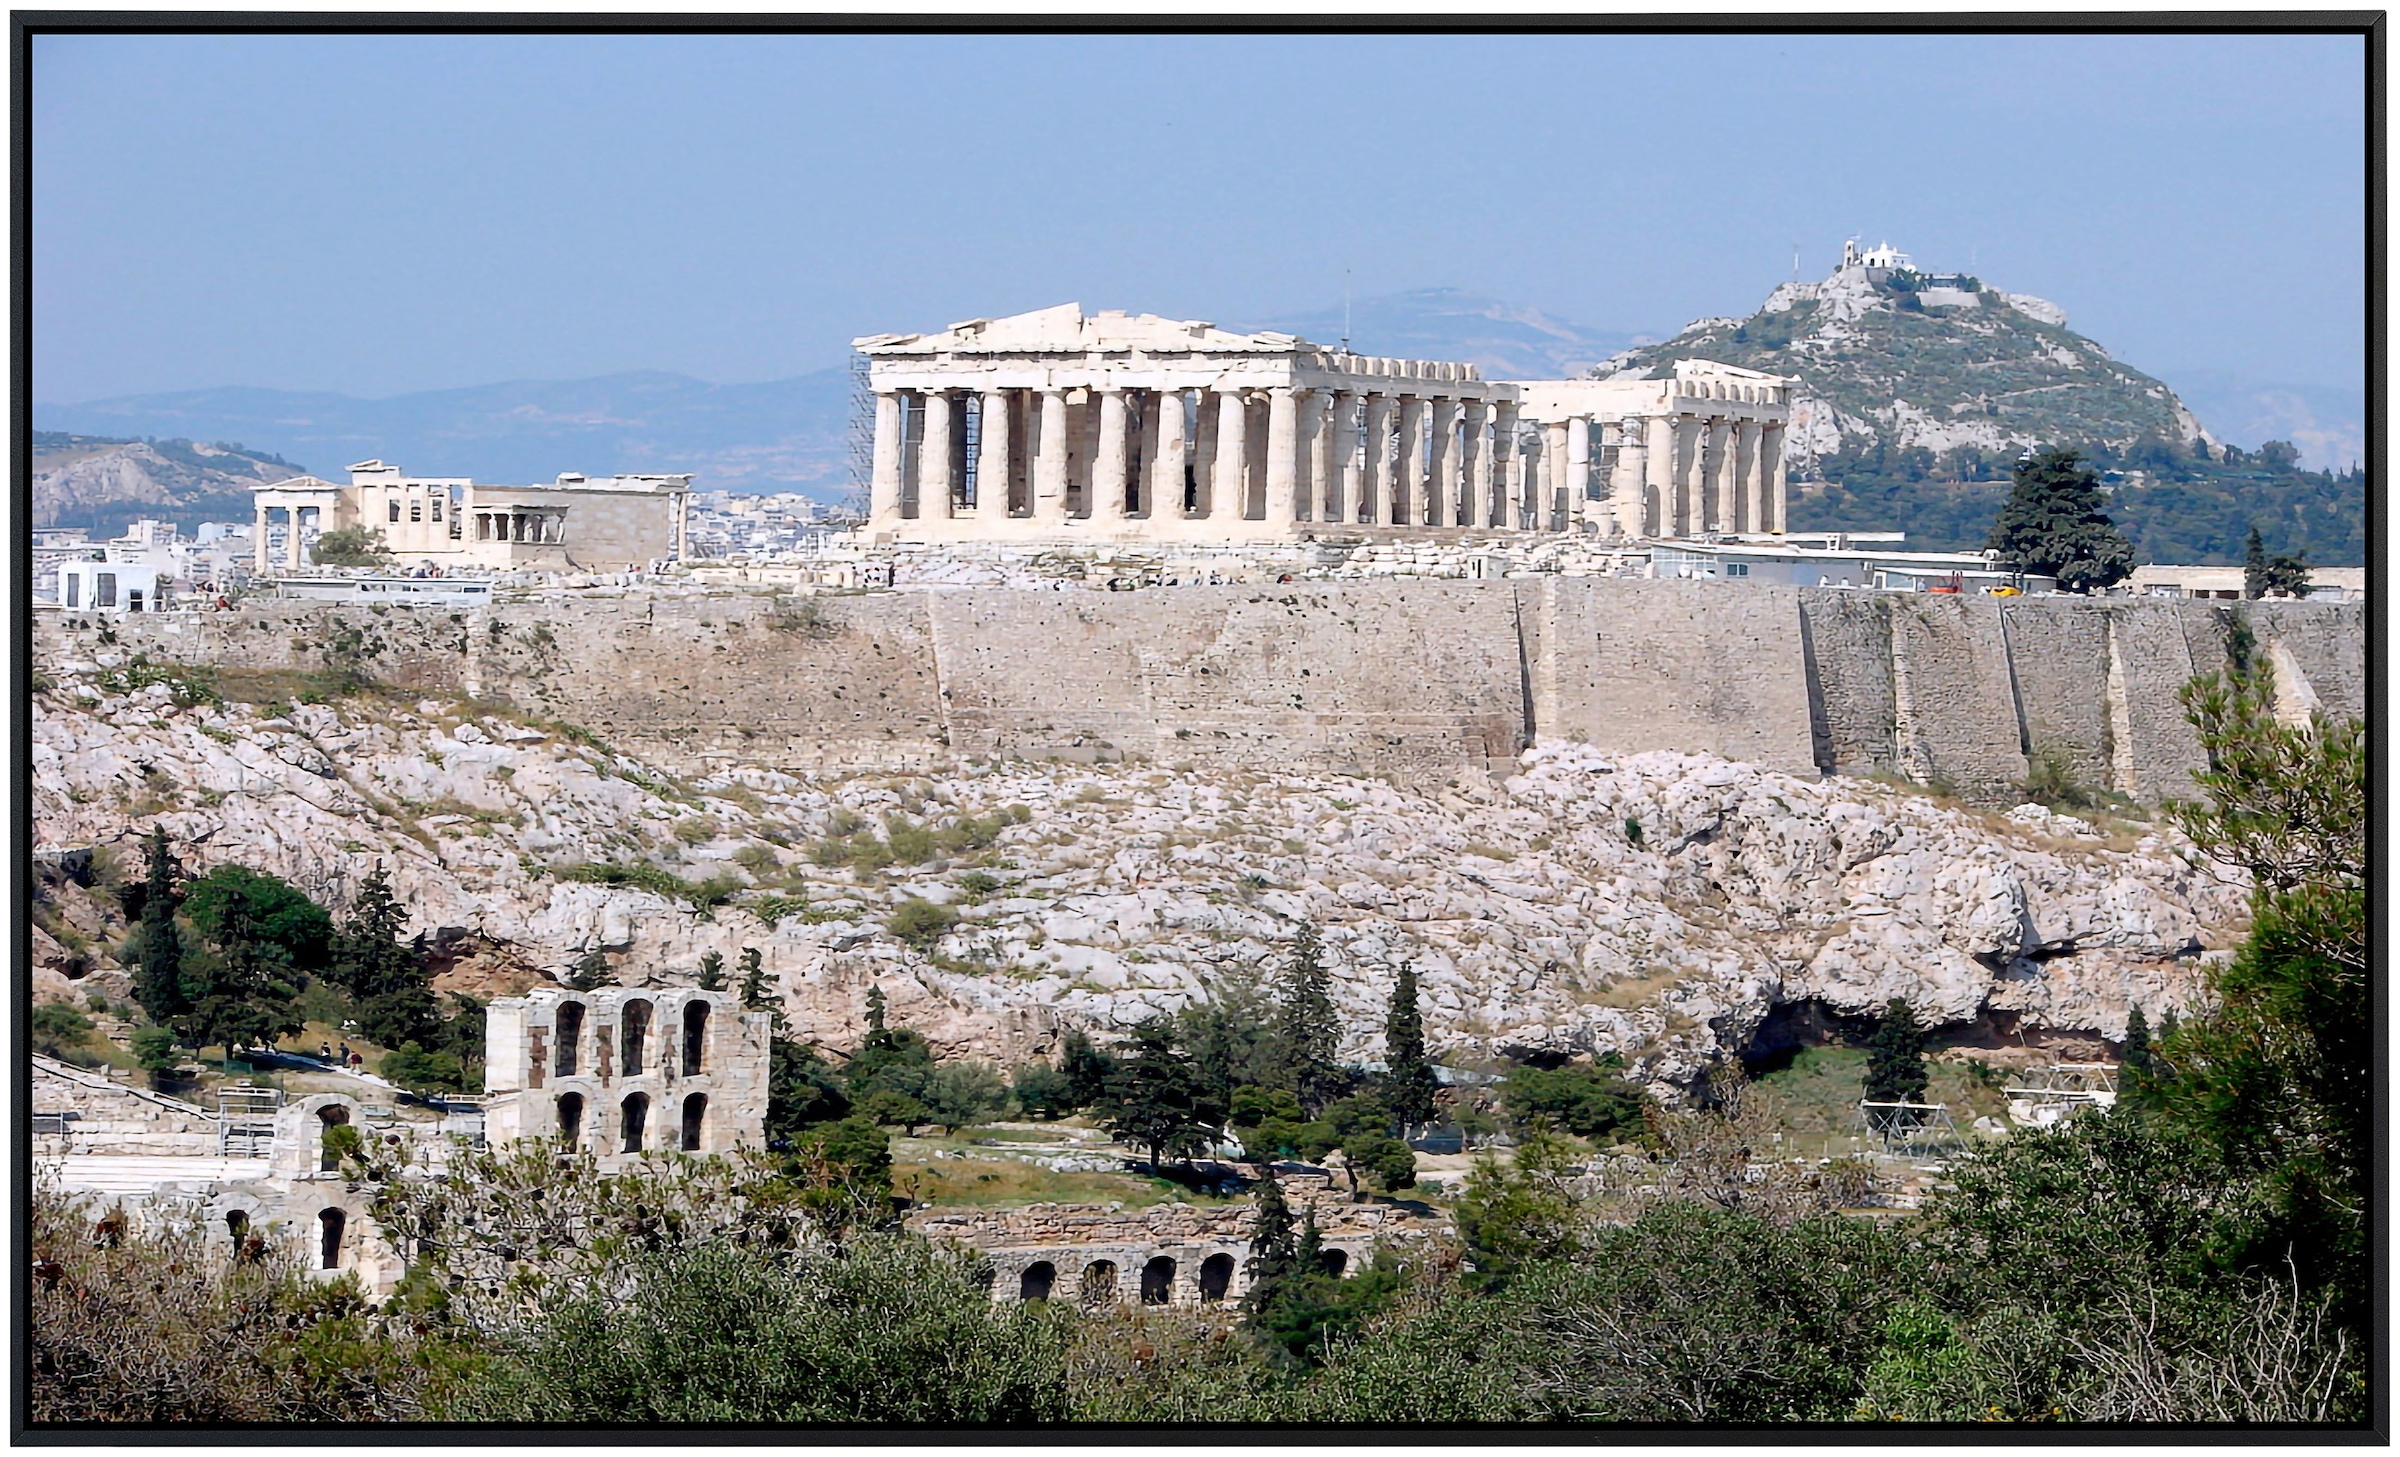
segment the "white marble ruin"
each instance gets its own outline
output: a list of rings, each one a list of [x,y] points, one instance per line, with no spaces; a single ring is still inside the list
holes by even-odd
[[[1008,318],[966,321],[934,335],[877,334],[853,342],[867,356],[876,409],[868,541],[1235,542],[1397,536],[1459,538],[1507,532],[1570,533],[1605,539],[1782,531],[1787,380],[1708,361],[1678,362],[1670,380],[1490,382],[1471,364],[1354,355],[1283,333],[1236,334],[1206,323],[1108,311],[1089,316],[1068,304]]]

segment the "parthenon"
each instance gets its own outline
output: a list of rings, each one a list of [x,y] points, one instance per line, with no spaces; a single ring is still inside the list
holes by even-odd
[[[1678,361],[1670,379],[1487,381],[1473,364],[1361,356],[1283,333],[1236,334],[1210,324],[1065,305],[1006,318],[967,320],[937,334],[880,334],[853,341],[868,358],[875,408],[869,539],[884,541],[1272,541],[1321,536],[1571,533],[1604,539],[1782,532],[1787,380],[1709,361]]]

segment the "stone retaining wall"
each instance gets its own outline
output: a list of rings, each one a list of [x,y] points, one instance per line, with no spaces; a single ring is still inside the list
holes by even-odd
[[[970,589],[801,598],[734,591],[646,590],[561,594],[464,612],[273,603],[238,611],[118,619],[111,649],[88,616],[39,614],[37,653],[85,659],[113,650],[249,668],[313,669],[345,651],[370,675],[408,689],[473,695],[567,722],[679,773],[727,766],[908,771],[948,758],[1009,755],[1430,775],[1502,765],[1536,739],[1582,739],[1608,751],[1699,751],[1795,772],[1898,773],[1988,802],[2013,801],[2033,761],[2053,757],[2079,782],[2154,800],[2186,793],[2200,757],[2175,692],[2195,672],[2221,666],[2237,619],[2284,678],[2291,709],[2364,713],[2364,608],[2358,604],[1917,596],[1746,584],[1549,577],[1486,581],[1405,580],[1165,587],[1135,592]]]
[[[37,1135],[35,1153],[48,1155],[71,1154],[213,1156],[219,1153],[218,1124],[211,1112],[149,1090],[113,1082],[104,1075],[37,1055],[33,1056],[32,1113],[72,1113],[64,1134]]]

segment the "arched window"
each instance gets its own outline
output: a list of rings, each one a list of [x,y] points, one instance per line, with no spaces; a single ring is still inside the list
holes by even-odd
[[[1141,1303],[1145,1305],[1163,1305],[1169,1302],[1176,1271],[1176,1261],[1161,1254],[1147,1262],[1142,1272],[1140,1290]]]
[[[330,1270],[339,1269],[342,1243],[346,1222],[345,1212],[338,1208],[327,1208],[320,1212],[320,1264],[323,1269]]]
[[[1056,1280],[1056,1268],[1050,1261],[1038,1261],[1027,1267],[1021,1275],[1019,1298],[1025,1301],[1045,1301],[1049,1299]]]
[[[683,1075],[696,1076],[702,1072],[710,1006],[707,1002],[696,999],[685,1004],[683,1015]]]
[[[317,1112],[320,1123],[320,1171],[335,1171],[339,1169],[340,1158],[332,1140],[327,1136],[333,1128],[348,1125],[349,1115],[347,1108],[337,1103],[321,1107]]]
[[[620,1039],[622,1074],[629,1077],[641,1074],[644,1070],[645,1046],[653,1006],[648,1001],[636,1000],[625,1003],[621,1011]]]
[[[578,1068],[578,1049],[585,1011],[583,1004],[569,1001],[560,1004],[555,1014],[555,1030],[557,1041],[555,1072],[561,1076],[576,1075]]]
[[[565,1149],[572,1150],[578,1147],[584,1108],[584,1097],[578,1093],[568,1093],[558,1098],[556,1103],[560,1142]]]
[[[1113,1261],[1097,1260],[1088,1265],[1082,1274],[1080,1294],[1083,1304],[1093,1306],[1111,1303],[1116,1299],[1117,1267]]]
[[[1199,1296],[1205,1302],[1215,1302],[1223,1299],[1228,1292],[1235,1270],[1235,1260],[1230,1254],[1219,1253],[1209,1257],[1202,1263],[1199,1281]]]
[[[682,1151],[695,1152],[702,1150],[708,1098],[705,1094],[693,1093],[683,1101],[679,1145]]]
[[[647,1094],[636,1092],[626,1097],[621,1105],[620,1116],[620,1153],[637,1153],[642,1151],[649,1101]]]
[[[1348,1257],[1347,1252],[1337,1248],[1327,1248],[1320,1252],[1319,1260],[1320,1266],[1324,1273],[1338,1278],[1345,1274]]]

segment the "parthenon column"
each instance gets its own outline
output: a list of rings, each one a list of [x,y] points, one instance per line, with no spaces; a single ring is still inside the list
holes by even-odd
[[[901,509],[902,481],[901,476],[903,443],[902,434],[903,416],[901,399],[895,390],[876,390],[876,417],[870,492],[870,529],[883,529],[899,520]]]
[[[1677,492],[1676,535],[1697,536],[1704,530],[1703,477],[1705,422],[1693,416],[1680,414],[1674,417]]]
[[[1359,416],[1361,397],[1357,392],[1343,391],[1333,395],[1330,430],[1333,465],[1327,492],[1327,520],[1348,523],[1357,521],[1362,497],[1363,468]]]
[[[1511,530],[1521,528],[1524,492],[1522,480],[1523,462],[1518,440],[1518,407],[1515,402],[1503,400],[1494,405],[1491,448],[1494,456],[1493,488],[1501,526]]]
[[[1676,507],[1675,460],[1676,441],[1672,420],[1665,416],[1643,417],[1644,453],[1643,470],[1644,534],[1656,537],[1673,536]]]
[[[1731,531],[1734,517],[1734,429],[1731,419],[1719,417],[1709,421],[1706,484],[1707,529],[1713,532]]]
[[[1264,520],[1280,527],[1298,520],[1299,451],[1298,402],[1291,386],[1277,386],[1270,388],[1265,468]]]
[[[1213,395],[1216,402],[1214,476],[1212,491],[1211,514],[1225,520],[1242,520],[1247,515],[1247,404],[1239,387],[1219,390]]]
[[[268,545],[270,514],[273,508],[254,500],[253,549],[253,571],[262,577],[268,570],[269,550]]]
[[[1424,524],[1426,519],[1425,496],[1428,400],[1419,395],[1401,395],[1400,400],[1400,438],[1390,491],[1391,516],[1395,523]]]
[[[1565,421],[1546,421],[1543,426],[1543,452],[1544,480],[1536,518],[1536,529],[1557,531],[1567,529],[1568,515],[1561,498],[1567,482],[1569,427]]]
[[[1763,530],[1762,523],[1765,518],[1758,449],[1762,428],[1759,421],[1743,420],[1736,423],[1732,494],[1734,502],[1732,529],[1738,532],[1754,532]]]
[[[1390,445],[1394,397],[1377,391],[1368,396],[1364,439],[1362,443],[1361,484],[1356,497],[1363,508],[1362,519],[1369,524],[1389,524],[1393,518],[1391,499],[1393,489]]]
[[[1487,528],[1492,524],[1492,498],[1491,443],[1487,437],[1491,412],[1488,401],[1472,400],[1464,404],[1464,432],[1465,452],[1461,524]]]
[[[1786,425],[1775,421],[1763,429],[1761,443],[1761,473],[1766,483],[1766,531],[1781,534],[1786,530],[1787,479],[1784,447]]]
[[[1318,522],[1339,521],[1339,507],[1333,498],[1339,487],[1333,414],[1334,393],[1322,389],[1306,392],[1301,401],[1300,433],[1308,466],[1301,489],[1301,513],[1304,519]]]
[[[952,396],[945,390],[933,390],[925,394],[926,421],[918,468],[917,513],[920,519],[950,516],[955,496],[952,438],[954,408]]]
[[[1127,516],[1128,447],[1127,431],[1128,421],[1125,393],[1121,388],[1096,389],[1098,400],[1099,433],[1093,471],[1090,516],[1097,522],[1122,522]]]
[[[1451,398],[1438,398],[1431,407],[1432,436],[1427,524],[1436,526],[1468,524],[1460,512],[1459,489],[1461,458],[1459,435],[1462,412],[1460,402]]]
[[[978,444],[976,492],[973,514],[988,519],[1006,519],[1011,511],[1011,397],[1007,391],[995,389],[983,393]]]
[[[1623,537],[1641,536],[1645,530],[1643,497],[1646,465],[1646,448],[1639,435],[1640,421],[1634,417],[1617,421],[1618,452],[1608,480],[1616,534]]]
[[[1153,397],[1156,420],[1152,430],[1151,475],[1146,501],[1151,521],[1180,519],[1184,515],[1186,454],[1184,396],[1179,388],[1157,391]]]
[[[1568,422],[1565,478],[1567,483],[1566,528],[1579,534],[1590,515],[1589,486],[1591,471],[1592,424],[1588,418],[1579,415]]]
[[[1065,391],[1057,386],[1045,386],[1033,397],[1038,401],[1039,419],[1033,433],[1036,446],[1034,466],[1034,518],[1043,525],[1063,525],[1068,521],[1067,430]]]

